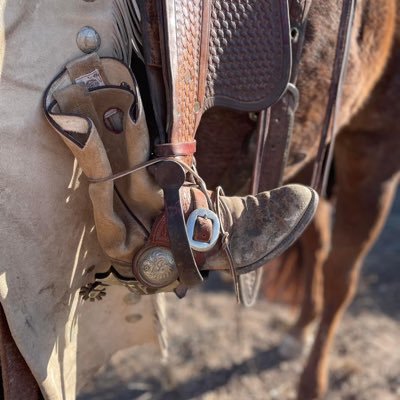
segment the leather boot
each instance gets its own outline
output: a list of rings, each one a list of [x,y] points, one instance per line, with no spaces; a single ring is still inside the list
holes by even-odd
[[[312,219],[318,204],[318,195],[313,189],[300,185],[294,184],[281,187],[268,192],[263,192],[255,196],[237,197],[226,197],[221,195],[218,199],[219,217],[227,242],[233,265],[237,274],[247,273],[262,266],[270,260],[282,254],[302,233]],[[221,250],[207,258],[203,269],[230,269],[229,257],[224,250],[224,242]]]

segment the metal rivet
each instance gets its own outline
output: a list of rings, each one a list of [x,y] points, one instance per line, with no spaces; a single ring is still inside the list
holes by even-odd
[[[86,27],[81,28],[77,35],[76,40],[77,45],[80,50],[85,53],[91,53],[97,51],[99,48],[101,43],[101,39],[99,35],[95,29],[89,26],[84,26]]]

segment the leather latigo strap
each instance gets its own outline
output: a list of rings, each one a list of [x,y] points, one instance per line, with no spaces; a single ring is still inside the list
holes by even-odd
[[[287,161],[295,114],[298,104],[298,91],[295,85],[297,78],[298,68],[302,52],[308,14],[312,0],[290,0],[290,26],[292,50],[292,66],[290,82],[284,94],[277,103],[259,113],[257,125],[257,150],[254,164],[251,188],[251,193],[255,194],[262,191],[271,190],[281,185],[285,166]],[[243,305],[250,306],[255,302],[262,278],[263,268],[239,276],[239,295]]]
[[[325,116],[322,129],[319,147],[314,166],[311,186],[317,190],[320,194],[325,194],[333,152],[335,138],[337,131],[337,117],[340,106],[344,80],[349,54],[351,36],[356,5],[357,5],[357,0],[343,0],[340,21],[338,31],[335,58],[332,73]]]
[[[157,5],[155,0],[138,0],[137,3],[140,9],[141,21],[141,27],[143,39],[143,55],[146,68],[148,82],[150,90],[151,101],[153,108],[154,115],[160,143],[166,143],[165,131],[166,121],[166,103],[165,86],[162,68],[162,63],[160,29],[160,22],[157,9]]]
[[[174,240],[170,240],[170,246],[178,271],[181,284],[190,287],[202,282],[203,279],[198,268],[188,239],[181,200],[180,189],[184,183],[185,179],[185,172],[180,165],[172,161],[166,161],[157,165],[155,172],[155,177],[158,183],[163,190],[164,194],[165,212],[167,218],[168,234]]]
[[[292,0],[290,3],[290,24],[292,44],[292,67],[290,79],[290,83],[281,99],[268,110],[263,110],[259,115],[257,127],[258,142],[257,149],[257,154],[254,166],[252,184],[252,193],[255,194],[261,191],[270,190],[281,185],[283,176],[284,168],[286,164],[291,136],[294,122],[294,116],[298,103],[298,91],[295,85],[297,80],[298,68],[302,52],[307,21],[308,14],[312,0]]]
[[[196,140],[191,142],[187,142],[169,143],[160,144],[155,146],[155,153],[157,157],[163,157],[186,156],[192,156],[196,151]]]

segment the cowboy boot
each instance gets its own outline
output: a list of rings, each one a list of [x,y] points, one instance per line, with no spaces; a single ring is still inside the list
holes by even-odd
[[[318,195],[313,189],[300,185],[295,184],[280,187],[274,190],[260,193],[255,196],[237,197],[231,197],[221,196],[217,198],[221,231],[225,232],[223,240],[227,240],[229,255],[224,251],[224,242],[218,253],[208,256],[202,269],[208,270],[223,269],[230,269],[229,260],[230,258],[237,274],[247,273],[264,265],[270,260],[280,255],[297,239],[312,220],[318,204]]]

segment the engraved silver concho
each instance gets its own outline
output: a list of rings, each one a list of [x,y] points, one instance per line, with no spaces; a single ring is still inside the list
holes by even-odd
[[[178,279],[178,271],[172,254],[170,250],[164,247],[150,247],[141,253],[136,260],[134,270],[136,278],[143,283],[154,288],[159,288],[164,287],[172,283]]]
[[[78,33],[76,38],[76,42],[79,49],[83,52],[87,54],[97,51],[100,47],[101,43],[101,39],[97,31],[93,28],[89,26],[84,26],[86,27],[81,28]]]

